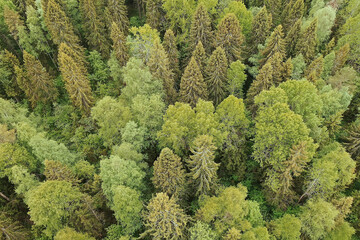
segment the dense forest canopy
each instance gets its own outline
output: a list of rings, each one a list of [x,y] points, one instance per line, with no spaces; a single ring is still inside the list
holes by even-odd
[[[360,142],[360,0],[0,0],[0,240],[36,239],[41,240],[129,240],[133,239],[178,240],[346,240],[360,239],[360,178],[359,174]]]

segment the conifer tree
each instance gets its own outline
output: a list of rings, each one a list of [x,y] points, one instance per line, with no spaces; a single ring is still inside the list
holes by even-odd
[[[237,60],[241,60],[241,46],[244,40],[243,33],[242,35],[240,24],[237,18],[233,13],[228,13],[230,14],[225,15],[219,24],[218,27],[215,38],[215,47],[222,47],[225,51],[229,64]]]
[[[283,61],[283,59],[281,53],[277,52],[276,51],[272,57],[268,59],[267,63],[270,63],[272,66],[273,71],[272,74],[273,83],[276,84],[277,84],[281,83],[284,79],[283,80],[283,75],[287,75],[288,74],[287,70],[284,69],[285,65]],[[287,67],[289,67],[288,65]]]
[[[282,64],[282,70],[281,68],[282,74],[282,80],[283,82],[288,80],[290,79],[293,72],[293,68],[292,59],[290,58],[288,59],[287,60],[287,61]]]
[[[16,69],[20,67],[20,63],[17,57],[12,53],[5,49],[0,55],[0,68],[2,76],[1,77],[3,89],[5,90],[5,94],[9,97],[13,97],[18,100],[19,100],[19,98],[22,94],[22,90],[19,86],[17,79]]]
[[[288,12],[284,11],[285,14],[284,19],[282,24],[284,27],[285,32],[288,32],[291,28],[299,19],[301,20],[303,16],[304,12],[304,0],[294,0],[288,3],[289,7],[289,11]]]
[[[332,74],[335,75],[336,72],[342,68],[345,64],[347,60],[348,55],[350,51],[350,45],[348,44],[346,44],[343,46],[337,51],[336,52],[335,58],[332,70]]]
[[[53,80],[47,72],[45,68],[41,65],[40,61],[30,54],[25,51],[23,51],[24,64],[25,74],[28,82],[29,88],[24,87],[24,91],[26,94],[33,107],[35,107],[38,102],[47,103],[48,101],[52,101],[56,99],[57,95],[57,91],[54,85]]]
[[[206,72],[207,56],[205,50],[201,41],[200,40],[196,46],[195,50],[193,51],[192,55],[195,59],[197,63],[204,78],[206,78]]]
[[[285,58],[285,53],[286,55],[285,48],[285,42],[283,38],[284,38],[283,29],[281,25],[278,25],[274,30],[271,35],[264,50],[260,53],[265,57],[261,60],[262,65],[275,55],[277,53],[279,53],[279,57],[281,61]]]
[[[178,197],[182,195],[184,191],[185,179],[185,171],[182,165],[181,158],[175,154],[169,148],[165,148],[161,151],[160,155],[154,163],[154,176],[152,180],[155,187],[162,192],[166,193],[170,196],[176,196]]]
[[[300,19],[293,24],[295,25],[292,25],[285,38],[286,49],[286,53],[289,58],[289,56],[293,57],[295,55],[295,51],[296,45],[300,36],[301,31],[301,27],[302,23],[301,19]]]
[[[91,48],[96,50],[102,53],[104,57],[108,57],[109,53],[109,48],[110,44],[108,39],[106,30],[105,26],[105,22],[102,15],[98,11],[96,7],[96,2],[92,0],[80,0],[80,7],[83,17],[83,23],[86,30],[86,37],[87,41]]]
[[[177,80],[180,76],[179,62],[178,57],[179,57],[179,53],[177,49],[176,40],[174,33],[171,29],[168,29],[165,33],[163,41],[163,46],[166,53],[169,59],[170,64],[169,65],[170,68],[174,74],[175,80]]]
[[[317,39],[316,35],[317,29],[317,19],[315,18],[307,28],[302,32],[296,45],[296,52],[302,54],[305,60],[305,62],[310,63],[314,57],[317,43]]]
[[[217,178],[217,170],[219,166],[214,160],[215,156],[215,152],[216,148],[213,143],[213,137],[205,135],[200,135],[194,140],[193,145],[191,149],[192,154],[189,159],[187,163],[190,170],[190,175],[196,191],[196,195],[209,194],[210,190],[215,186]]]
[[[204,4],[200,3],[197,7],[197,8],[193,16],[190,32],[190,36],[189,43],[190,51],[194,51],[195,47],[197,46],[199,42],[202,42],[203,46],[205,46],[206,53],[210,53],[210,48],[213,40],[212,39],[211,21],[206,8]]]
[[[188,103],[193,107],[195,106],[199,98],[206,100],[208,96],[207,88],[200,70],[198,65],[194,57],[192,57],[188,65],[185,69],[184,73],[181,79],[180,88],[180,97],[182,102]]]
[[[354,122],[356,123],[352,123],[347,131],[348,135],[346,139],[346,145],[347,150],[356,161],[359,157],[360,153],[360,125],[358,121]]]
[[[124,35],[125,37],[128,35],[129,25],[129,21],[128,17],[127,8],[125,4],[125,0],[107,0],[107,5],[105,10],[105,14],[108,27],[109,29],[113,23],[111,22],[115,22],[120,30]]]
[[[311,63],[305,71],[305,76],[308,78],[315,77],[316,79],[320,78],[321,75],[324,69],[324,59],[322,55],[313,61]]]
[[[173,74],[170,69],[169,64],[169,60],[163,47],[161,44],[159,39],[156,39],[154,43],[153,47],[150,53],[150,58],[147,64],[151,73],[152,73],[153,77],[157,78],[163,81],[163,84],[166,96],[166,101],[169,103],[174,103],[174,102],[176,98],[176,92],[174,86]]]
[[[213,101],[216,107],[224,98],[226,94],[227,80],[227,70],[228,66],[225,51],[221,47],[217,47],[210,57],[206,70],[206,82],[208,87],[209,99]]]
[[[281,15],[285,0],[264,0],[264,3],[267,8],[272,15],[273,23],[276,27],[280,22],[281,20]]]
[[[84,113],[89,113],[92,105],[93,100],[89,81],[87,77],[88,73],[83,63],[79,58],[71,47],[64,43],[62,43],[59,48],[59,52],[58,59],[60,66],[60,70],[63,77],[65,81],[65,86],[74,105],[81,109]]]
[[[147,231],[142,235],[150,234],[152,237],[152,239],[169,239],[178,240],[184,238],[184,233],[189,217],[185,214],[184,210],[179,207],[174,198],[169,198],[168,194],[162,193],[157,193],[155,197],[151,199],[147,207],[148,212],[145,216],[145,224]]]
[[[162,5],[162,1],[160,0],[146,0],[146,23],[150,25],[151,27],[155,29],[160,30],[160,27],[163,16],[163,12],[161,10]]]
[[[259,44],[263,44],[268,36],[270,35],[270,31],[272,24],[272,18],[271,14],[267,10],[265,5],[256,15],[254,18],[252,27],[253,29],[251,40],[251,44],[252,52],[255,52]]]
[[[17,42],[19,41],[19,27],[23,27],[24,26],[24,22],[21,19],[19,13],[13,10],[6,6],[5,5],[3,12],[4,10],[3,14],[4,20],[7,26],[10,33]]]
[[[113,43],[112,48],[112,52],[115,56],[121,66],[125,66],[129,58],[128,49],[126,43],[126,39],[124,33],[121,31],[116,22],[113,22],[111,26],[111,33],[110,37],[111,37]]]

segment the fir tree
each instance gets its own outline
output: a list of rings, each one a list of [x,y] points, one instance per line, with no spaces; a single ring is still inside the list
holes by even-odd
[[[124,34],[120,29],[116,23],[117,22],[113,22],[111,26],[111,36],[110,34],[113,43],[112,48],[112,53],[114,54],[120,65],[121,66],[125,66],[129,58],[127,45],[126,44],[126,39]]]
[[[60,64],[60,70],[63,77],[65,81],[65,86],[74,105],[81,109],[84,113],[89,113],[92,105],[93,100],[89,81],[87,77],[88,75],[87,71],[83,63],[79,58],[71,47],[64,43],[61,43],[59,49],[58,60]]]
[[[179,206],[176,202],[174,198],[169,198],[168,194],[162,193],[157,193],[155,197],[151,199],[147,207],[147,213],[144,218],[145,218],[145,224],[147,231],[142,235],[150,234],[152,237],[152,239],[169,239],[178,240],[184,238],[184,232],[189,218]]]
[[[301,31],[301,27],[302,23],[301,19],[300,19],[292,25],[285,38],[286,50],[286,52],[287,56],[292,57],[295,55],[295,51],[296,45],[300,36]]]
[[[289,11],[288,12],[284,11],[284,12],[286,15],[284,17],[283,24],[285,32],[288,32],[297,21],[302,19],[304,12],[304,0],[296,0],[294,3],[294,0],[288,3],[289,9]]]
[[[204,99],[206,100],[208,96],[206,85],[198,65],[194,57],[192,57],[188,65],[185,69],[184,73],[181,79],[180,90],[180,97],[182,102],[189,103],[193,108],[196,104],[199,98]]]
[[[86,30],[86,38],[91,48],[96,50],[102,53],[104,57],[108,57],[110,44],[108,39],[106,30],[105,26],[105,22],[102,15],[101,15],[96,7],[96,2],[92,0],[80,0],[80,7],[83,17],[83,23]]]
[[[251,39],[251,44],[252,52],[256,52],[258,44],[263,44],[267,38],[270,34],[270,30],[272,25],[272,18],[271,13],[268,12],[265,6],[256,14],[254,18],[252,27],[253,31]]]
[[[213,40],[212,39],[211,21],[206,8],[204,4],[200,3],[197,8],[193,16],[190,32],[190,36],[189,43],[190,51],[194,51],[195,48],[198,44],[200,41],[205,47],[206,53],[210,53],[210,48]]]
[[[179,58],[179,53],[177,49],[176,40],[174,33],[171,29],[168,29],[165,33],[163,41],[163,46],[166,53],[169,59],[169,66],[170,68],[174,74],[175,80],[179,79],[180,75],[179,63],[178,56]]]
[[[192,56],[196,61],[204,78],[206,78],[206,72],[207,56],[205,50],[201,41],[200,40],[196,46],[195,50],[193,51]]]
[[[322,55],[313,61],[311,63],[305,71],[305,76],[308,78],[313,78],[315,77],[316,79],[320,78],[321,75],[323,71],[324,67],[324,59]]]
[[[196,195],[209,194],[210,190],[215,186],[217,178],[217,171],[219,164],[215,163],[214,159],[215,157],[215,152],[216,148],[213,143],[213,138],[209,136],[205,135],[200,135],[194,140],[193,145],[191,149],[192,154],[188,162],[188,166],[190,170],[190,175],[196,191]]]
[[[166,193],[170,196],[175,196],[179,197],[184,193],[185,177],[185,171],[182,165],[181,158],[175,154],[169,148],[165,148],[161,151],[160,155],[154,163],[154,176],[152,180],[155,187],[162,192]]]
[[[23,50],[24,65],[26,76],[29,86],[29,88],[24,87],[24,91],[26,94],[33,107],[35,107],[38,102],[46,103],[49,101],[54,101],[57,96],[57,91],[54,85],[53,80],[47,72],[45,68],[41,65],[40,61],[30,54]]]
[[[343,46],[337,51],[336,52],[335,58],[332,70],[332,74],[335,75],[336,72],[342,68],[345,64],[347,60],[348,55],[350,51],[350,45],[348,44],[346,44]]]
[[[146,23],[150,25],[151,27],[155,29],[160,30],[160,26],[163,19],[163,13],[161,10],[162,5],[162,1],[160,0],[147,0],[146,3]]]
[[[296,45],[296,49],[297,53],[301,53],[303,56],[305,60],[305,62],[310,63],[314,57],[317,43],[316,33],[317,31],[317,19],[315,18],[307,28],[302,32]]]
[[[240,23],[237,18],[233,13],[228,13],[230,14],[225,15],[219,24],[216,34],[215,41],[215,47],[222,47],[225,51],[229,64],[237,60],[241,60],[241,46],[244,40],[244,37],[241,31]]]
[[[285,53],[286,55],[285,48],[285,42],[283,38],[284,38],[283,29],[281,25],[278,25],[274,30],[271,35],[267,43],[265,48],[261,53],[264,57],[261,61],[262,65],[275,55],[277,53],[279,53],[279,57],[281,61],[285,58]]]
[[[157,39],[154,43],[153,47],[150,53],[150,58],[147,64],[149,67],[150,72],[152,73],[153,77],[157,78],[163,81],[163,84],[166,95],[166,99],[168,103],[174,103],[174,102],[176,98],[176,92],[174,88],[174,85],[173,74],[170,69],[169,64],[169,60],[163,47],[161,44],[159,39]]]
[[[109,29],[114,21],[115,22],[120,30],[124,35],[125,37],[128,35],[129,25],[129,21],[128,17],[127,8],[125,4],[125,0],[107,0],[107,5],[105,10],[105,14],[108,27]]]
[[[209,59],[208,64],[206,70],[207,74],[206,81],[208,88],[209,97],[213,102],[216,107],[224,98],[226,94],[227,80],[227,70],[228,66],[225,51],[219,46],[212,54]]]

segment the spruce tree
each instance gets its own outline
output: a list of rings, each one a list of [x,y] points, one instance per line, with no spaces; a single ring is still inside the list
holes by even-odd
[[[335,58],[332,70],[332,74],[335,75],[336,72],[342,68],[345,64],[347,60],[348,55],[350,51],[350,45],[348,44],[346,44],[343,46],[337,51],[336,52]]]
[[[151,73],[152,73],[153,77],[157,78],[163,81],[163,84],[166,96],[166,101],[169,103],[174,103],[174,102],[176,98],[176,92],[174,86],[173,74],[169,66],[169,60],[163,47],[161,44],[159,39],[156,39],[154,43],[153,47],[150,53],[150,58],[147,64]]]
[[[304,14],[304,0],[294,0],[288,4],[290,9],[289,10],[288,12],[283,11],[286,15],[284,17],[282,24],[284,27],[285,32],[288,32],[295,23],[299,20],[301,20]]]
[[[193,107],[195,106],[199,98],[206,100],[208,96],[207,88],[200,70],[198,65],[194,57],[192,57],[188,65],[185,69],[184,73],[181,79],[180,88],[180,98],[182,102],[188,103]]]
[[[295,55],[295,51],[296,45],[300,36],[301,31],[301,27],[302,23],[301,19],[300,19],[292,25],[285,38],[286,49],[286,53],[288,57],[294,57]]]
[[[193,16],[190,32],[190,36],[189,43],[190,51],[194,51],[195,47],[197,46],[199,42],[202,42],[203,46],[205,46],[206,53],[210,53],[212,41],[213,41],[212,37],[211,22],[207,9],[203,3],[200,3],[197,7],[197,8]]]
[[[201,41],[200,40],[196,46],[195,50],[193,51],[192,55],[195,59],[197,63],[204,78],[206,78],[206,72],[207,56],[205,50]]]
[[[229,64],[233,62],[241,59],[241,46],[244,40],[244,37],[241,29],[240,24],[237,18],[233,13],[228,13],[230,14],[225,15],[219,24],[218,27],[215,38],[215,47],[222,47],[225,51]]]
[[[68,92],[71,99],[74,105],[82,110],[86,114],[90,113],[90,109],[92,105],[93,101],[91,90],[90,83],[87,77],[88,75],[86,68],[83,63],[78,57],[72,48],[65,43],[61,43],[59,49],[58,61],[59,61],[61,73],[65,81],[65,87]]]
[[[281,68],[282,76],[282,81],[284,82],[288,80],[290,80],[291,76],[293,72],[293,68],[292,59],[290,58],[288,59],[287,60],[287,61],[282,64],[282,70]]]
[[[227,85],[227,70],[228,66],[225,51],[221,47],[217,47],[210,57],[208,63],[206,70],[206,82],[208,87],[209,99],[213,101],[216,107],[225,98]]]
[[[146,23],[155,29],[160,30],[161,21],[163,20],[163,13],[161,10],[162,5],[162,1],[160,0],[146,0]]]
[[[25,88],[24,91],[26,94],[33,107],[35,107],[38,102],[46,103],[50,101],[54,101],[57,96],[57,91],[54,85],[53,80],[42,65],[40,61],[30,54],[25,51],[23,51],[24,64],[25,74],[30,88]]]
[[[86,30],[86,38],[88,43],[91,48],[100,52],[101,52],[104,57],[108,57],[109,53],[110,44],[107,36],[107,32],[105,27],[105,21],[103,17],[99,12],[96,6],[96,2],[92,0],[80,0],[80,7],[83,18],[83,24]]]
[[[19,40],[19,28],[24,26],[24,22],[22,21],[19,13],[13,10],[6,6],[5,6],[3,11],[3,15],[4,21],[6,24],[10,33],[14,39],[18,42]]]
[[[206,135],[200,135],[194,140],[193,145],[191,149],[192,154],[189,159],[187,163],[190,170],[190,175],[196,191],[196,195],[209,194],[210,190],[215,186],[217,178],[217,170],[220,165],[214,162],[216,146],[215,148],[213,141],[213,137]]]
[[[173,151],[168,148],[163,148],[160,155],[154,163],[154,175],[152,180],[155,187],[160,191],[166,193],[170,196],[175,196],[180,197],[184,193],[185,177],[185,171],[181,161],[180,157],[173,153]]]
[[[152,236],[152,239],[170,239],[177,240],[184,239],[184,232],[189,218],[176,202],[174,198],[170,198],[166,193],[157,193],[156,196],[151,199],[147,207],[147,212],[144,217],[147,230],[142,236],[146,235],[148,234]]]
[[[313,61],[311,63],[307,68],[305,71],[305,76],[308,78],[313,78],[315,77],[316,79],[320,78],[321,75],[323,71],[324,67],[324,59],[322,55]]]
[[[179,58],[179,54],[176,43],[176,39],[174,33],[171,29],[168,29],[165,33],[163,41],[163,46],[166,53],[169,59],[170,64],[169,65],[170,68],[174,74],[175,80],[179,79],[180,75],[179,63],[178,56]]]
[[[113,22],[111,26],[111,33],[110,37],[111,37],[113,43],[112,48],[112,52],[115,56],[121,66],[125,66],[129,58],[128,49],[126,43],[126,39],[124,33],[121,31],[116,22]]]
[[[274,30],[271,35],[267,43],[265,48],[261,53],[264,57],[261,61],[262,65],[275,55],[276,53],[280,53],[278,57],[282,60],[281,61],[285,58],[286,51],[285,53],[285,44],[283,30],[282,25],[278,25]]]
[[[276,25],[280,24],[281,18],[281,14],[283,9],[284,3],[286,1],[282,0],[264,0],[264,3],[267,8],[272,15],[274,25],[276,26]]]
[[[317,39],[316,35],[317,29],[317,19],[315,18],[307,28],[302,32],[296,45],[296,52],[302,54],[304,58],[306,63],[310,63],[314,57],[317,43]]]
[[[267,10],[265,5],[256,15],[254,18],[252,26],[253,30],[253,31],[250,44],[251,44],[251,48],[253,53],[257,50],[257,46],[264,43],[267,38],[270,34],[270,30],[272,25],[272,18],[271,14]]]
[[[120,30],[125,36],[125,38],[128,34],[129,26],[129,20],[127,10],[127,8],[125,4],[125,0],[107,0],[107,5],[105,9],[105,14],[108,27],[109,29],[113,23],[111,22],[115,22]]]
[[[267,63],[270,63],[272,66],[273,71],[272,74],[273,83],[275,84],[279,84],[280,83],[284,80],[283,78],[283,74],[287,74],[283,71],[285,70],[284,67],[283,59],[281,53],[277,52],[276,51],[272,57],[268,59]]]

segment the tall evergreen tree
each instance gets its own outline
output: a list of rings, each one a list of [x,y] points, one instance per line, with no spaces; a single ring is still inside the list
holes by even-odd
[[[195,106],[199,98],[206,100],[208,98],[208,94],[205,82],[202,75],[198,65],[194,57],[192,57],[188,65],[185,69],[184,73],[181,79],[180,90],[180,98],[182,102],[188,103],[193,107]]]
[[[240,23],[237,18],[233,13],[228,13],[230,14],[225,15],[221,21],[218,26],[215,39],[215,47],[222,47],[225,51],[229,64],[237,60],[241,60],[241,46],[244,40],[244,37],[241,31]]]
[[[208,87],[209,99],[213,101],[216,107],[224,99],[226,94],[227,80],[227,70],[228,66],[225,51],[221,47],[217,47],[210,57],[208,63],[206,70],[206,82]]]
[[[24,22],[22,21],[19,13],[13,10],[6,6],[5,5],[3,12],[3,17],[6,24],[10,33],[14,39],[18,42],[19,40],[19,28],[24,26]]]
[[[192,55],[196,61],[204,78],[206,78],[206,66],[208,59],[207,60],[207,55],[203,46],[202,42],[200,40],[196,46],[195,50],[193,51]]]
[[[315,18],[311,23],[301,34],[297,43],[296,48],[297,53],[301,53],[303,56],[305,60],[305,62],[310,63],[315,56],[315,52],[317,43],[317,39],[316,35],[317,29],[317,19]]]
[[[111,37],[113,43],[112,48],[112,52],[115,56],[121,66],[125,66],[129,58],[128,49],[126,43],[126,39],[124,34],[120,29],[116,23],[117,22],[113,22],[111,26],[111,33],[110,37]]]
[[[295,55],[295,51],[296,45],[300,36],[301,31],[301,27],[302,23],[301,19],[300,19],[293,24],[295,25],[292,25],[285,38],[286,49],[286,53],[288,57],[294,57]]]
[[[61,43],[59,49],[58,61],[59,61],[61,73],[65,81],[65,86],[74,105],[81,109],[83,112],[88,114],[92,105],[93,101],[91,90],[90,83],[87,77],[88,75],[86,68],[81,60],[79,61],[78,57],[72,48],[65,43]]]
[[[30,54],[23,50],[24,66],[26,77],[29,82],[29,88],[24,90],[27,96],[33,107],[35,107],[38,102],[47,103],[48,101],[52,101],[56,99],[57,95],[57,91],[54,85],[53,80],[47,72],[45,68],[42,66],[40,61]]]
[[[289,7],[289,11],[287,12],[284,11],[285,15],[282,24],[284,27],[285,32],[288,32],[291,28],[299,19],[301,20],[303,16],[304,12],[304,0],[293,0],[288,3]]]
[[[168,103],[174,103],[174,102],[176,98],[176,92],[174,86],[173,74],[170,68],[169,60],[163,47],[158,38],[154,43],[153,47],[150,53],[150,58],[147,64],[149,67],[150,72],[152,73],[153,77],[163,80],[163,84],[166,95],[166,99]]]
[[[195,48],[199,42],[202,42],[203,46],[205,46],[206,53],[210,53],[212,41],[213,41],[212,37],[211,22],[207,9],[203,3],[200,3],[197,7],[197,8],[193,16],[190,32],[190,36],[189,43],[190,51],[194,51]]]
[[[272,15],[273,21],[273,23],[276,27],[279,23],[280,25],[281,18],[281,14],[283,9],[284,3],[286,1],[282,0],[264,0],[264,3],[267,8]]]
[[[154,163],[154,176],[152,180],[155,187],[162,192],[166,193],[170,196],[176,196],[178,197],[182,195],[184,191],[185,179],[185,171],[181,161],[180,157],[173,153],[173,151],[168,148],[163,148],[160,155]]]
[[[107,5],[105,9],[105,14],[108,27],[110,29],[112,22],[115,22],[120,30],[125,36],[125,38],[128,34],[129,26],[129,21],[128,17],[127,8],[125,4],[125,0],[107,0]]]
[[[316,79],[320,78],[321,75],[324,69],[324,59],[322,55],[321,56],[317,58],[313,61],[311,63],[307,68],[305,71],[305,75],[308,79],[310,76],[315,77],[316,77]]]
[[[335,75],[336,72],[342,68],[345,64],[347,60],[348,55],[350,51],[350,45],[348,44],[346,44],[340,48],[336,53],[332,70],[332,74]]]
[[[108,57],[109,53],[110,44],[108,39],[107,34],[104,17],[99,11],[96,6],[96,2],[92,0],[80,0],[80,7],[83,17],[83,23],[86,30],[86,38],[91,48],[96,50],[102,53],[104,57]]]
[[[192,154],[188,162],[188,166],[190,170],[190,175],[196,191],[196,195],[209,194],[210,190],[215,186],[217,178],[217,170],[220,165],[214,162],[216,146],[215,148],[212,137],[205,135],[200,135],[194,140],[193,145],[191,149]]]
[[[252,52],[256,52],[258,44],[263,44],[267,38],[270,34],[270,30],[272,26],[272,15],[267,10],[265,5],[255,16],[254,18],[252,27],[253,29],[251,40],[251,46]]]
[[[285,44],[283,30],[282,25],[278,25],[274,30],[271,35],[267,43],[265,48],[261,53],[264,57],[261,61],[262,65],[275,55],[276,53],[280,53],[278,57],[282,60],[281,61],[285,58],[286,51],[285,53]]]
[[[146,0],[146,23],[150,25],[151,27],[155,29],[160,30],[160,26],[163,19],[162,5],[162,1],[160,0]]]
[[[178,56],[179,58],[179,54],[176,43],[176,39],[174,33],[171,29],[167,29],[169,30],[166,30],[163,41],[163,46],[166,53],[169,59],[170,64],[169,65],[170,69],[173,71],[175,78],[175,80],[179,79],[180,75],[179,62]]]

